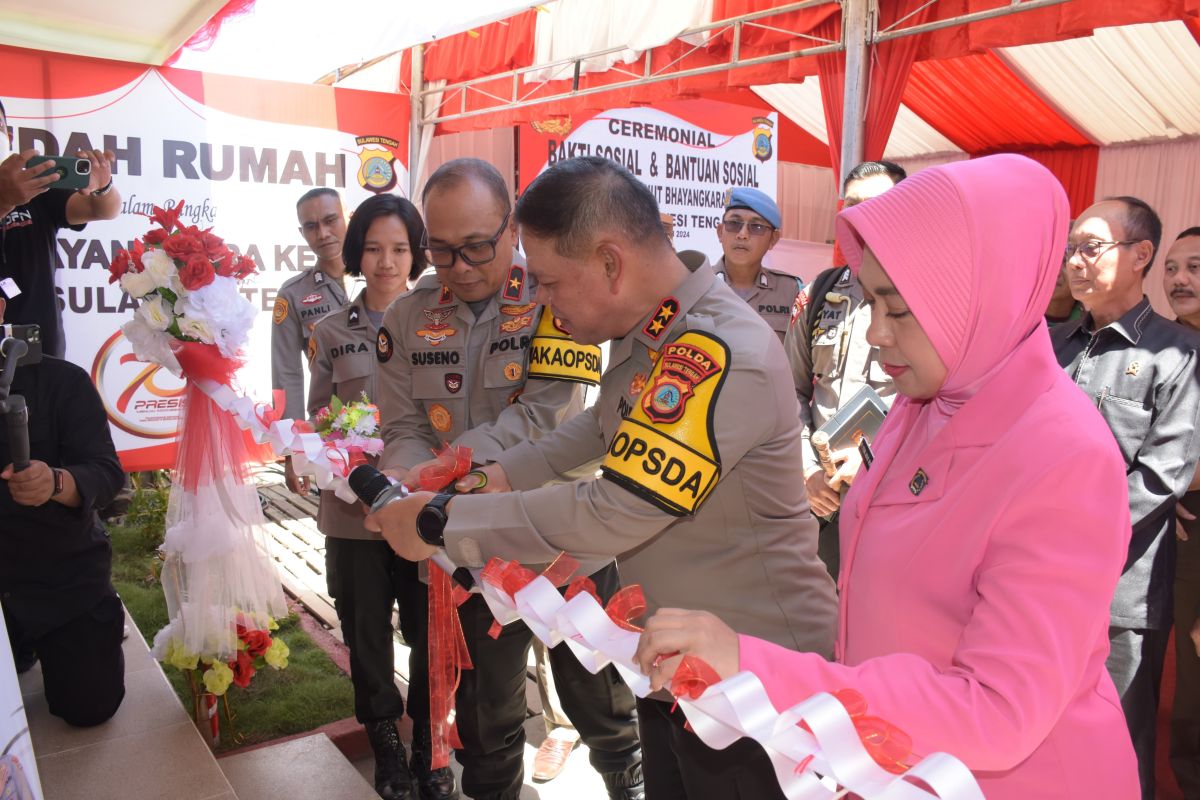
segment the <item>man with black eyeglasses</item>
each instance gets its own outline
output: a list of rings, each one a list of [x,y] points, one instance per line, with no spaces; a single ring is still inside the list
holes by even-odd
[[[1073,297],[1084,305],[1086,313],[1081,319],[1056,326],[1050,334],[1058,360],[1104,416],[1127,463],[1131,529],[1129,555],[1111,603],[1107,667],[1118,690],[1137,756],[1143,800],[1154,799],[1156,721],[1160,681],[1172,619],[1172,590],[1176,556],[1174,531],[1175,507],[1187,491],[1200,455],[1196,429],[1200,414],[1200,384],[1196,370],[1200,336],[1154,312],[1142,289],[1161,238],[1162,226],[1157,214],[1143,201],[1132,197],[1113,197],[1091,206],[1076,220],[1067,243],[1067,273]],[[1064,493],[1064,503],[1087,501],[1088,486]]]
[[[793,275],[764,267],[762,262],[767,253],[778,243],[781,235],[781,213],[775,201],[762,191],[752,188],[738,187],[730,190],[722,220],[716,229],[723,251],[723,256],[714,267],[715,272],[762,317],[782,341],[786,333],[793,304],[804,283]]]
[[[411,291],[397,299],[387,311],[377,341],[379,398],[385,447],[381,465],[414,486],[431,453],[445,442],[470,448],[477,464],[497,460],[505,449],[543,436],[583,410],[583,385],[600,383],[600,348],[576,344],[535,301],[523,261],[514,253],[515,232],[509,188],[495,167],[479,159],[457,159],[440,166],[428,179],[422,198],[427,234],[423,247],[434,272],[425,274]],[[457,609],[474,669],[463,671],[456,697],[464,793],[477,800],[517,800],[523,780],[526,667],[533,637],[523,622],[506,625],[495,639],[488,634],[494,619],[481,595],[475,593]],[[593,676],[563,644],[549,653],[563,707],[590,750],[591,760],[613,800],[642,800],[641,758],[633,696],[611,666]],[[620,588],[615,564],[612,560],[591,576],[604,600]],[[414,752],[427,753],[414,742]]]

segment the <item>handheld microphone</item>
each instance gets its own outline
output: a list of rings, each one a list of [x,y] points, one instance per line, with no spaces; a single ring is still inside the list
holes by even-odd
[[[362,464],[353,469],[346,478],[349,487],[362,502],[369,506],[370,513],[375,513],[390,503],[407,497],[408,492],[401,483],[395,482],[379,470],[367,464]],[[439,550],[430,558],[466,590],[474,588],[475,582],[468,569],[456,566],[449,558],[444,550]]]
[[[27,468],[30,462],[30,448],[28,430],[28,408],[23,397],[19,395],[12,395],[5,402],[6,409],[7,439],[10,456],[14,471],[19,472]]]

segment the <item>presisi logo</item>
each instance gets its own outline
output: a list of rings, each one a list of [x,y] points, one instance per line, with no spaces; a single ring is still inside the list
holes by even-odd
[[[151,439],[170,439],[176,436],[180,409],[183,405],[184,383],[159,365],[138,360],[122,333],[118,330],[103,343],[94,360],[90,375],[100,394],[110,421],[120,429],[134,435]]]

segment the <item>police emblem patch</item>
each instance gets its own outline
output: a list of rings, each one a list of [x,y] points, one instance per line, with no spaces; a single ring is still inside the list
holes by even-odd
[[[663,299],[655,313],[643,328],[643,333],[656,340],[660,338],[666,330],[673,318],[679,313],[679,303],[674,297],[668,297]]]
[[[378,194],[390,191],[397,183],[397,172],[395,168],[395,157],[391,148],[398,148],[401,143],[387,136],[362,136],[355,139],[356,145],[363,148],[359,153],[360,165],[357,175],[358,183],[365,189]]]
[[[461,373],[447,373],[444,378],[445,386],[450,393],[455,394],[459,392],[462,386],[463,377]]]
[[[289,312],[289,304],[287,300],[283,298],[277,298],[274,304],[272,317],[274,325],[281,325],[286,319]]]
[[[721,367],[709,353],[694,345],[675,342],[669,344],[664,348],[659,371],[650,389],[645,392],[642,398],[642,410],[651,421],[657,423],[671,423],[681,418],[688,400],[698,385],[720,371]]]
[[[509,333],[513,333],[531,325],[533,321],[533,314],[526,314],[501,323],[499,327],[502,332]]]
[[[317,343],[315,338],[309,337],[307,345],[307,354],[310,365],[314,364],[317,353]]]
[[[458,306],[451,306],[447,308],[423,309],[423,313],[428,321],[427,325],[415,332],[432,346],[438,346],[451,336],[458,332],[446,322],[455,312]]]
[[[794,326],[800,317],[803,316],[808,304],[808,296],[807,291],[800,291],[797,295],[793,303],[791,314],[790,325]]]
[[[503,373],[506,379],[513,381],[520,379],[523,373],[523,369],[519,363],[514,361],[506,364],[503,370]]]
[[[452,417],[448,409],[444,406],[440,404],[433,404],[429,409],[428,416],[431,426],[437,431],[443,433],[448,432],[452,426]]]
[[[525,269],[518,265],[514,265],[510,271],[502,295],[505,300],[520,300],[525,278]]]
[[[385,327],[381,327],[377,334],[376,350],[377,360],[380,363],[385,363],[390,360],[394,351],[392,337]]]
[[[773,121],[765,117],[756,117],[751,120],[755,126],[753,130],[752,147],[754,157],[762,162],[769,160],[773,154],[772,137]]]

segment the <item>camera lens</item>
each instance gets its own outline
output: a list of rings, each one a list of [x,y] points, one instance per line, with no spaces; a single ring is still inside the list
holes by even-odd
[[[85,159],[82,159],[76,162],[77,173],[81,175],[90,175],[91,162]]]

